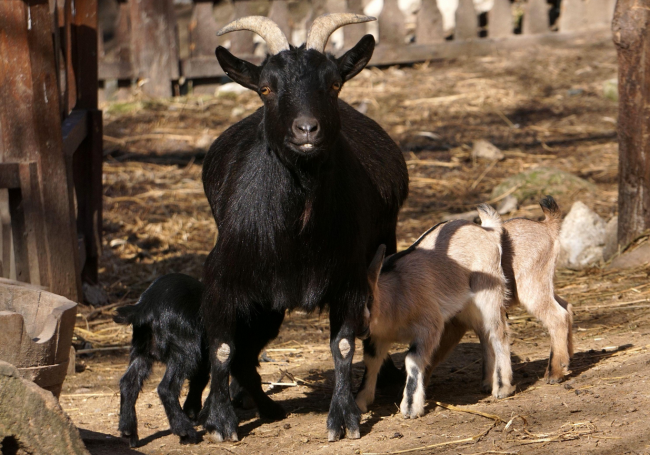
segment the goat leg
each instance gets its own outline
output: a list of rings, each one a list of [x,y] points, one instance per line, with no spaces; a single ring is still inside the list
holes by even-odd
[[[357,405],[362,413],[367,412],[368,408],[374,401],[378,374],[382,365],[382,361],[387,355],[390,344],[379,340],[369,338],[363,341],[364,349],[364,362],[366,368],[360,389],[355,400]]]
[[[360,411],[354,399],[351,389],[351,368],[355,345],[355,333],[356,321],[349,315],[345,321],[333,307],[330,311],[330,346],[335,366],[335,385],[327,421],[328,441],[332,442],[337,440],[347,433],[347,438],[356,439],[360,438]]]
[[[137,418],[135,406],[138,396],[144,382],[151,372],[152,366],[152,360],[145,356],[139,355],[136,349],[131,354],[130,365],[120,381],[120,419],[118,429],[123,437],[129,438],[130,447],[137,447],[138,443]]]
[[[202,407],[202,394],[209,381],[210,369],[209,362],[205,362],[199,366],[199,371],[189,379],[189,390],[183,407],[183,411],[191,421],[196,422]]]
[[[181,359],[174,359],[168,362],[166,371],[161,382],[158,386],[157,390],[169,421],[172,433],[180,437],[182,443],[198,443],[198,435],[191,422],[181,408],[179,401],[179,397],[182,385],[184,381],[184,377],[181,367],[183,364]]]

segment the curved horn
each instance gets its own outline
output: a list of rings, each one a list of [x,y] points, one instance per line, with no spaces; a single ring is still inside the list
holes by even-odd
[[[324,52],[326,44],[331,34],[336,30],[344,25],[362,23],[376,20],[376,18],[352,13],[335,13],[322,15],[315,19],[309,31],[306,44],[306,49],[313,49],[320,52]]]
[[[246,30],[254,32],[263,38],[267,44],[269,53],[273,55],[285,50],[289,50],[289,44],[286,37],[277,24],[268,18],[261,16],[246,16],[238,19],[230,23],[217,32],[218,36],[231,32],[241,30]]]

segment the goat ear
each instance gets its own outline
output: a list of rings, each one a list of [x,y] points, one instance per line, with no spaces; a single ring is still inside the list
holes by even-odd
[[[365,35],[356,45],[337,60],[339,70],[344,82],[347,81],[357,75],[369,62],[373,53],[375,45],[375,41],[373,35]]]
[[[377,283],[381,270],[386,250],[386,246],[382,244],[378,248],[368,270],[368,277],[369,281],[373,286]]]
[[[239,84],[256,92],[258,89],[261,68],[251,63],[236,57],[223,47],[219,46],[215,51],[216,56],[222,68],[228,77]]]

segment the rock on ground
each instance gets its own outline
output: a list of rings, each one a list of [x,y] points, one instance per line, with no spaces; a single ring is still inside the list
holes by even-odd
[[[577,201],[573,205],[562,224],[560,235],[561,252],[558,261],[558,266],[576,269],[581,269],[602,261],[606,238],[606,224],[603,219],[581,202]]]
[[[474,142],[472,152],[472,157],[475,159],[500,160],[504,158],[503,152],[497,147],[488,141],[484,140],[478,140]]]
[[[11,364],[0,361],[0,447],[2,454],[8,453],[15,454],[31,454],[66,455],[70,454],[89,455],[81,439],[78,431],[61,408],[58,402],[51,393],[26,380],[22,379],[17,369]]]
[[[614,259],[608,267],[610,269],[621,269],[637,267],[645,264],[650,263],[650,243],[646,242],[632,251],[626,252]]]
[[[596,192],[595,185],[568,172],[549,167],[535,167],[506,179],[493,189],[490,199],[495,199],[508,192],[518,200],[520,205],[538,203],[545,195],[552,195],[558,202],[561,208],[564,197],[574,197],[579,194]]]

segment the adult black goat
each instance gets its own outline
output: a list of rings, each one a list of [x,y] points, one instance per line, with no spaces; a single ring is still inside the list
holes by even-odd
[[[206,260],[204,275],[205,290],[202,308],[209,341],[212,366],[211,390],[203,410],[204,426],[213,440],[237,439],[237,419],[228,395],[228,372],[250,393],[263,417],[282,418],[286,412],[262,391],[257,361],[260,351],[278,332],[286,310],[300,308],[310,311],[329,307],[331,349],[335,364],[335,385],[327,423],[329,441],[337,440],[347,431],[348,437],[358,438],[360,414],[351,391],[351,368],[355,336],[363,327],[363,311],[370,289],[366,271],[379,244],[386,244],[388,255],[396,251],[395,233],[398,211],[408,193],[408,174],[401,151],[379,125],[337,98],[344,83],[359,73],[369,61],[374,49],[374,38],[368,34],[339,59],[323,52],[331,32],[344,25],[375,19],[353,14],[330,14],[315,19],[304,46],[291,47],[277,25],[263,16],[238,19],[221,30],[220,34],[238,30],[255,31],[267,41],[270,55],[260,67],[237,58],[221,46],[215,50],[220,64],[231,79],[259,94],[264,107],[226,130],[213,144],[203,163],[203,185],[219,230],[218,242]]]

